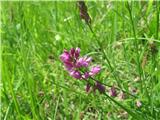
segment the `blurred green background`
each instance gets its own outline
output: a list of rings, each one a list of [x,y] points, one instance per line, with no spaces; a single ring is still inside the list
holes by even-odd
[[[85,21],[80,19],[79,10],[75,1],[62,2],[54,1],[40,1],[18,2],[1,1],[1,51],[2,59],[1,66],[2,70],[1,103],[1,119],[8,120],[17,120],[21,119],[28,120],[32,119],[57,120],[77,120],[81,119],[88,120],[106,119],[110,120],[127,119],[132,119],[134,117],[126,113],[119,107],[110,101],[104,96],[98,93],[94,94],[87,94],[85,91],[85,84],[82,82],[70,77],[63,67],[59,59],[60,54],[66,49],[68,50],[73,47],[81,47],[81,55],[85,55],[87,54],[93,57],[93,64],[100,64],[103,68],[101,73],[95,78],[107,84],[113,85],[117,85],[117,81],[115,79],[115,75],[119,79],[122,86],[126,91],[131,92],[130,89],[135,88],[138,92],[135,94],[139,97],[133,98],[128,96],[125,100],[119,100],[118,96],[115,99],[126,105],[131,110],[143,114],[146,118],[143,119],[160,119],[160,95],[158,91],[160,91],[160,53],[158,52],[160,44],[159,36],[160,32],[159,23],[159,1],[145,1],[129,2],[129,8],[127,8],[127,2],[119,1],[96,1],[86,2],[91,20],[91,26],[97,37],[95,38]],[[143,101],[142,107],[138,108],[134,105],[137,99]],[[104,56],[104,51],[107,56],[113,68],[112,70]],[[135,40],[133,26],[134,26],[137,39]],[[140,77],[141,75],[141,81],[138,81]],[[130,15],[129,9],[131,10],[131,16]],[[135,47],[135,42],[138,44]],[[99,44],[96,43],[98,39]],[[132,16],[133,22],[130,17]]]

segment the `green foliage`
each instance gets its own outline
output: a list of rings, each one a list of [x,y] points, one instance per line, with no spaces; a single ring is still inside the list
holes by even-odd
[[[35,1],[25,2],[20,2],[3,1],[1,4],[1,50],[2,62],[1,66],[2,72],[1,103],[1,119],[8,120],[22,119],[27,120],[55,119],[56,120],[63,119],[72,120],[86,119],[90,120],[95,119],[107,119],[111,120],[124,119],[133,119],[156,120],[160,119],[160,97],[159,93],[160,89],[160,52],[157,50],[160,50],[159,5],[159,1],[120,2],[116,1],[86,2],[87,7],[92,20],[90,28],[79,16],[79,11],[75,2],[60,2],[56,1],[50,2],[40,2]],[[131,88],[137,88],[136,98],[126,94],[125,100],[121,100],[117,97],[113,98],[106,93],[106,96],[99,93],[85,93],[85,83],[70,77],[64,69],[59,59],[59,55],[66,49],[70,49],[72,47],[80,47],[82,55],[88,54],[93,57],[94,63],[102,65],[102,73],[95,77],[106,84],[117,86],[127,92],[131,94]],[[137,99],[142,102],[142,106],[137,108],[136,104]],[[106,87],[107,91],[110,88]]]

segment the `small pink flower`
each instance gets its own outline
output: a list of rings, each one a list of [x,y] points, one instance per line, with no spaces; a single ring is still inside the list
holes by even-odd
[[[114,86],[113,85],[109,91],[110,96],[115,97],[117,96],[117,94],[116,90]]]
[[[88,67],[90,62],[91,62],[91,57],[82,57],[78,59],[76,65],[77,68],[82,67]]]
[[[105,92],[105,88],[102,84],[97,81],[95,86],[95,90],[96,88],[100,93],[104,93]]]
[[[92,67],[89,74],[92,76],[93,76],[100,72],[101,69],[100,66],[96,66]]]
[[[118,97],[119,97],[120,100],[124,100],[126,96],[124,92],[121,91]]]
[[[81,79],[81,73],[80,72],[76,70],[77,71],[71,71],[70,74],[71,76],[77,79]]]
[[[140,100],[137,100],[136,103],[136,105],[138,108],[142,106],[142,104]]]

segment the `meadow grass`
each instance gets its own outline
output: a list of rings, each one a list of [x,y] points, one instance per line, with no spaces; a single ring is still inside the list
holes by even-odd
[[[1,55],[2,59],[1,64],[1,119],[8,120],[31,120],[29,119],[38,120],[64,120],[77,120],[81,119],[88,120],[124,120],[122,119],[156,120],[160,119],[160,58],[160,25],[159,15],[160,3],[157,1],[135,1],[129,2],[125,1],[104,1],[98,2],[94,1],[86,2],[91,20],[91,25],[89,26],[79,17],[79,10],[75,2],[41,1],[20,2],[1,1]],[[107,94],[110,87],[106,87],[107,91],[104,95],[98,92],[94,93],[86,93],[85,88],[85,83],[71,77],[64,69],[59,57],[62,53],[64,49],[68,50],[73,47],[77,47],[81,48],[81,55],[89,55],[94,59],[93,63],[101,65],[102,68],[101,73],[94,77],[101,82],[109,86],[116,85],[118,94],[123,91],[126,93],[123,100],[118,97],[112,97]],[[140,101],[142,106],[138,107],[136,104],[136,101]],[[133,94],[133,90],[137,90],[133,97],[128,94]]]

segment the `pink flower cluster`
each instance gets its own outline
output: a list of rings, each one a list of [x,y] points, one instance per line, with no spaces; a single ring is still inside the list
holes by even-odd
[[[60,56],[60,58],[64,65],[66,70],[68,71],[71,76],[77,79],[81,79],[79,80],[85,79],[85,80],[89,78],[90,77],[92,77],[99,73],[101,69],[100,66],[96,65],[98,66],[92,66],[89,70],[89,66],[92,60],[92,58],[91,57],[83,56],[85,57],[80,57],[80,48],[75,48],[77,49],[71,48],[69,51],[65,50],[64,51]],[[96,82],[94,87],[95,87],[100,91],[101,91],[101,92],[105,90],[104,85],[103,87],[100,83]],[[90,85],[88,84],[87,83],[86,90],[87,92],[90,88]],[[99,90],[100,88],[101,90]]]
[[[83,72],[79,70],[83,68],[88,68],[90,63],[92,59],[91,57],[80,57],[79,59],[80,52],[80,48],[75,48],[77,49],[72,48],[70,51],[64,50],[63,54],[60,57],[61,61],[63,62],[66,69],[70,74],[73,77],[77,79],[86,79],[90,77],[90,76],[94,76],[96,74],[100,72],[101,68],[98,66],[94,66],[89,70],[91,71],[87,71],[83,73],[81,73]]]

